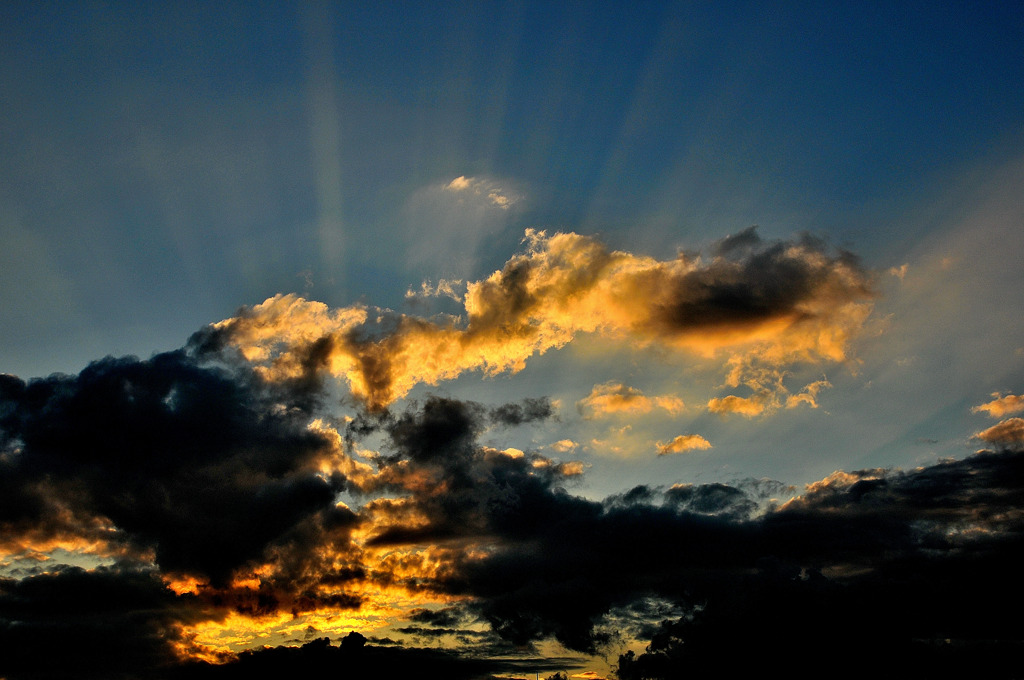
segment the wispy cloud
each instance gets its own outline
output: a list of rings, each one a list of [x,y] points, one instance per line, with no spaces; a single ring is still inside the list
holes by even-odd
[[[444,190],[462,196],[468,195],[484,200],[491,205],[502,210],[507,210],[521,200],[520,196],[504,188],[497,182],[493,180],[482,178],[459,176],[444,186]]]

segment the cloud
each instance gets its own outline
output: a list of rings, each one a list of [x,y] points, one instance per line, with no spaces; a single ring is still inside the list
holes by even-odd
[[[987,412],[991,417],[998,418],[1010,414],[1024,411],[1024,396],[1010,394],[1004,395],[998,392],[992,394],[993,400],[984,404],[979,405],[972,408],[972,412]]]
[[[351,632],[342,638],[339,644],[333,644],[330,638],[320,638],[306,643],[299,647],[282,646],[250,650],[238,655],[237,659],[225,664],[194,663],[185,667],[190,677],[208,678],[214,680],[242,678],[317,677],[355,677],[410,678],[416,677],[447,678],[454,680],[473,680],[512,670],[515,666],[509,662],[482,660],[439,649],[370,645],[364,636],[356,632]]]
[[[477,538],[528,531],[533,517],[552,502],[561,502],[561,483],[583,472],[579,463],[562,463],[540,455],[512,449],[501,451],[478,444],[477,439],[489,421],[504,423],[508,414],[501,408],[487,410],[478,404],[432,396],[421,406],[381,420],[378,426],[387,434],[394,453],[379,460],[379,475],[367,486],[382,484],[409,494],[410,504],[379,505],[380,516],[376,520],[380,529],[368,539],[371,545],[420,545],[455,539]],[[415,518],[414,527],[401,520],[410,515]]]
[[[471,180],[466,178],[465,176],[461,176],[452,180],[445,188],[450,191],[463,191],[468,190],[471,186]]]
[[[234,569],[263,556],[266,550],[309,523],[335,522],[334,494],[345,486],[343,476],[324,477],[318,472],[329,443],[309,427],[308,392],[294,385],[265,384],[242,366],[229,369],[203,365],[184,351],[159,354],[146,361],[130,358],[97,360],[76,376],[57,375],[27,382],[5,375],[0,391],[0,462],[10,494],[0,509],[6,542],[64,535],[108,545],[108,552],[127,549],[139,555],[151,550],[161,568],[226,582]]]
[[[849,252],[830,253],[822,243],[806,237],[796,241],[752,244],[708,259],[681,255],[667,261],[608,250],[595,239],[570,233],[549,235],[529,229],[526,236],[527,250],[485,279],[468,283],[461,318],[440,321],[358,307],[329,310],[323,305],[292,296],[278,296],[208,328],[193,342],[210,349],[236,348],[271,380],[295,380],[328,373],[344,379],[355,397],[380,410],[419,384],[436,384],[476,369],[488,375],[520,371],[532,356],[563,347],[581,333],[592,333],[641,346],[653,344],[709,357],[724,355],[731,385],[781,384],[782,368],[794,362],[842,361],[847,355],[847,347],[871,309],[872,290],[869,277]]]
[[[709,484],[676,484],[664,492],[665,504],[691,512],[709,516],[726,517],[739,520],[752,518],[760,507],[754,498],[747,490],[721,483]]]
[[[734,368],[726,382],[732,386],[738,386],[741,381],[754,390],[754,394],[748,397],[733,395],[713,398],[708,401],[707,407],[710,412],[722,415],[737,414],[751,417],[770,414],[782,407],[789,409],[805,406],[812,408],[818,408],[817,396],[820,391],[832,386],[827,380],[823,379],[809,383],[793,394],[783,383],[785,371],[767,366],[745,372]]]
[[[825,379],[806,384],[801,391],[795,394],[790,394],[786,397],[785,408],[795,408],[801,405],[805,405],[811,408],[818,408],[817,396],[820,391],[832,385]]]
[[[276,631],[292,640],[334,626],[343,611],[378,629],[405,610],[409,637],[463,640],[467,651],[531,645],[552,637],[573,651],[597,653],[616,639],[606,622],[613,613],[649,597],[674,603],[682,613],[653,622],[650,650],[619,661],[622,678],[658,663],[670,669],[702,670],[740,635],[756,658],[775,649],[796,655],[805,644],[834,656],[849,644],[890,651],[902,660],[947,637],[970,650],[982,639],[996,657],[1024,632],[1012,614],[1024,603],[1014,587],[1024,525],[1024,457],[1007,450],[905,471],[882,469],[836,472],[783,503],[769,499],[783,488],[767,481],[634,488],[601,501],[569,493],[583,466],[515,448],[498,449],[479,440],[493,429],[551,419],[550,402],[541,398],[494,406],[434,396],[397,410],[367,411],[333,425],[317,417],[316,381],[266,381],[243,364],[205,363],[199,355],[180,350],[143,361],[132,358],[98,361],[79,374],[24,382],[7,375],[0,382],[0,486],[4,535],[34,536],[28,527],[47,526],[49,534],[95,540],[119,562],[87,570],[52,566],[44,574],[0,580],[0,642],[15,653],[0,660],[0,673],[15,679],[67,674],[63,658],[75,658],[81,678],[147,674],[144,669],[179,668],[181,656],[230,662],[215,668],[194,660],[186,668],[215,675],[319,658],[354,664],[357,647],[365,660],[428,659],[407,648],[378,651],[354,638],[342,645],[236,653]],[[54,655],[38,673],[27,664],[55,641],[67,639],[80,658]],[[379,454],[357,445],[370,437],[382,442]],[[497,671],[485,663],[466,675]],[[352,501],[354,510],[336,501],[340,492]],[[771,615],[771,631],[756,623]],[[430,663],[455,660],[443,652]]]
[[[648,397],[639,390],[614,381],[595,386],[589,395],[576,403],[577,410],[587,418],[594,418],[612,414],[636,414],[649,413],[655,408],[663,409],[674,416],[679,413],[686,407],[681,399],[671,395]]]
[[[553,638],[574,652],[596,653],[616,639],[607,618],[647,597],[675,603],[689,625],[704,625],[700,612],[730,611],[737,593],[752,593],[754,603],[781,578],[800,603],[815,603],[801,583],[826,579],[828,592],[896,583],[901,569],[921,570],[930,586],[947,583],[930,569],[940,561],[974,575],[963,555],[977,550],[995,569],[1019,522],[1016,459],[1006,452],[907,472],[871,470],[833,475],[780,506],[746,483],[638,487],[602,500],[572,494],[585,464],[491,441],[506,429],[553,421],[557,404],[543,396],[495,406],[434,395],[396,405],[414,386],[456,377],[467,371],[517,371],[529,358],[572,341],[579,333],[721,361],[727,386],[750,388],[752,397],[718,397],[718,413],[814,404],[825,379],[791,391],[782,380],[791,363],[841,361],[870,304],[869,278],[851,258],[810,239],[765,244],[752,229],[718,246],[709,260],[684,255],[668,261],[609,251],[596,240],[572,234],[529,233],[527,249],[489,277],[466,285],[463,317],[424,318],[360,306],[336,309],[293,296],[277,296],[193,335],[186,348],[149,358],[102,359],[77,374],[29,380],[0,375],[0,521],[5,549],[27,555],[66,546],[116,564],[75,572],[56,566],[0,584],[0,638],[37,650],[80,611],[72,598],[67,612],[46,603],[41,587],[140,590],[138,609],[119,596],[110,619],[96,618],[97,630],[118,630],[131,620],[148,640],[136,661],[94,661],[95,676],[140,673],[135,667],[177,667],[182,657],[232,662],[216,668],[193,660],[193,670],[216,674],[315,658],[355,664],[355,649],[384,663],[383,653],[352,638],[340,648],[318,644],[295,651],[239,651],[268,641],[299,640],[344,627],[409,639],[457,640],[469,650],[525,648]],[[683,404],[670,395],[650,396],[619,381],[596,385],[578,406],[588,414],[678,412]],[[345,419],[329,414],[327,377],[341,376],[364,407]],[[684,434],[657,445],[662,455],[712,446],[700,435]],[[19,662],[0,663],[4,677],[32,677]],[[564,438],[542,450],[566,454],[579,446]],[[22,612],[26,602],[38,605],[37,620]],[[964,621],[974,621],[968,603],[959,604]],[[940,617],[956,633],[968,624]],[[701,629],[721,634],[714,620]]]
[[[889,274],[897,278],[902,282],[907,274],[909,267],[909,263],[905,263],[897,267],[891,267],[888,271]]]
[[[973,437],[990,443],[1008,448],[1020,448],[1024,443],[1024,419],[1017,417],[1006,419],[983,431],[976,433]]]
[[[490,417],[496,423],[508,426],[518,425],[551,418],[555,412],[550,400],[546,398],[526,398],[522,402],[502,405],[491,410]]]
[[[421,287],[419,291],[415,291],[411,288],[407,290],[405,296],[407,300],[420,300],[429,298],[442,297],[449,298],[457,302],[461,301],[462,294],[460,291],[464,286],[464,282],[460,280],[441,279],[435,286],[426,281],[421,283]]]
[[[745,397],[740,397],[733,395],[728,395],[724,397],[710,399],[707,405],[709,411],[720,414],[729,414],[734,413],[744,415],[750,417],[763,414],[766,408],[765,401],[765,397],[761,396]]]
[[[893,470],[847,473],[811,486],[804,496],[756,515],[758,505],[743,490],[725,485],[673,488],[672,493],[643,488],[596,506],[580,499],[539,525],[531,544],[509,545],[480,558],[461,562],[450,583],[461,592],[474,592],[481,611],[498,632],[516,643],[552,634],[573,649],[592,649],[603,644],[597,623],[614,603],[631,601],[644,593],[692,603],[685,627],[696,654],[721,659],[722,646],[735,644],[735,625],[743,625],[752,648],[766,652],[777,644],[795,654],[824,643],[831,654],[853,641],[913,655],[917,641],[939,638],[1015,640],[1012,605],[995,621],[986,621],[987,601],[1016,582],[1013,555],[1024,517],[1019,510],[1021,457],[1014,454],[986,454],[907,472]],[[775,635],[758,624],[768,612],[791,611]],[[888,612],[886,622],[877,621],[878,611]],[[701,668],[702,657],[693,660],[695,670]],[[606,539],[620,536],[621,545]]]
[[[694,450],[710,449],[713,446],[703,437],[696,434],[690,434],[686,435],[679,435],[669,442],[665,443],[660,441],[655,444],[658,452],[658,456],[662,456]]]
[[[467,194],[485,199],[489,204],[502,210],[507,210],[513,205],[520,200],[519,196],[508,191],[492,180],[482,178],[459,176],[443,187],[445,191],[463,195]]]
[[[101,567],[91,570],[64,566],[54,571],[21,579],[0,578],[0,645],[4,650],[0,671],[7,678],[77,677],[82,678],[149,677],[179,662],[174,645],[182,639],[184,625],[216,615],[191,596],[178,596],[169,590],[154,571],[127,567]]]

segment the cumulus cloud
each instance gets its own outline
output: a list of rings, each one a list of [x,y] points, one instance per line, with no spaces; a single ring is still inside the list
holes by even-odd
[[[599,385],[595,385],[588,396],[577,402],[576,406],[578,411],[587,418],[594,418],[612,414],[639,414],[648,413],[657,408],[665,410],[671,415],[675,415],[683,411],[685,407],[684,402],[678,397],[671,395],[648,397],[641,390],[612,381]]]
[[[983,441],[999,446],[1010,448],[1019,448],[1024,445],[1024,419],[1017,417],[1006,419],[991,427],[975,434],[974,437]]]
[[[990,417],[999,418],[1014,413],[1024,411],[1024,396],[1011,394],[1003,395],[998,392],[991,394],[993,398],[992,401],[973,407],[971,412],[986,412]]]
[[[702,435],[692,434],[686,435],[679,435],[667,443],[659,441],[656,445],[658,456],[662,456],[694,450],[710,449],[712,446]]]
[[[462,319],[432,320],[357,306],[335,310],[292,296],[277,296],[207,329],[198,339],[205,347],[236,347],[270,379],[289,380],[327,373],[345,379],[354,395],[372,408],[382,409],[420,383],[435,384],[478,369],[488,375],[522,370],[530,357],[564,346],[580,333],[593,333],[642,346],[652,343],[705,356],[723,356],[729,369],[728,383],[778,391],[783,367],[795,362],[841,361],[870,311],[872,294],[869,278],[850,253],[833,253],[813,238],[765,244],[752,233],[744,237],[745,247],[728,248],[709,259],[680,255],[668,261],[608,250],[597,239],[570,233],[551,235],[530,230],[526,236],[527,250],[485,279],[467,283]]]

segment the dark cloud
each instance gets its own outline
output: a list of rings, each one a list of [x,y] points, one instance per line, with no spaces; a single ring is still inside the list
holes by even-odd
[[[298,647],[279,647],[242,652],[235,661],[225,664],[194,663],[179,667],[170,680],[251,680],[296,677],[392,678],[449,678],[453,680],[482,680],[504,670],[505,663],[470,658],[448,651],[390,646],[366,645],[367,639],[354,631],[334,646],[329,638],[320,638]]]
[[[157,355],[145,362],[131,357],[96,361],[76,376],[57,375],[25,382],[5,376],[0,402],[0,446],[5,500],[0,505],[0,518],[7,540],[30,525],[36,533],[44,526],[52,536],[90,532],[81,538],[125,543],[140,552],[154,550],[157,563],[165,570],[192,573],[224,583],[235,567],[260,558],[271,543],[290,540],[305,523],[339,523],[332,500],[345,481],[316,474],[315,463],[327,448],[323,436],[306,428],[311,414],[289,397],[294,393],[284,387],[268,385],[244,369],[203,365],[190,354],[180,351]]]
[[[490,413],[479,404],[432,396],[419,408],[411,409],[383,424],[395,453],[382,460],[382,473],[400,484],[404,477],[417,479],[416,487],[409,487],[415,506],[430,521],[413,529],[399,526],[387,529],[370,540],[372,545],[425,543],[456,538],[478,538],[490,535],[512,537],[529,535],[558,505],[572,505],[573,501],[561,486],[569,476],[564,466],[540,455],[498,451],[478,444],[477,439],[491,417],[503,418],[506,410],[496,409]],[[433,480],[434,484],[421,484],[423,476]]]
[[[547,419],[554,415],[554,408],[548,398],[527,398],[518,403],[506,404],[495,408],[490,411],[490,417],[495,423],[509,426],[513,426]]]
[[[765,561],[755,572],[731,574],[720,582],[709,581],[694,591],[690,610],[683,616],[662,621],[644,654],[627,653],[619,658],[618,675],[621,680],[719,677],[724,673],[741,677],[780,677],[792,675],[788,662],[795,661],[803,668],[819,669],[836,678],[891,677],[961,678],[980,674],[987,678],[1019,678],[1023,631],[1017,615],[1022,599],[1014,583],[1019,547],[994,554],[952,554],[922,549],[918,554],[880,561],[870,569],[839,576],[799,567],[799,562]]]
[[[736,252],[748,252],[760,245],[762,241],[760,237],[757,233],[757,226],[753,225],[738,233],[727,236],[716,243],[712,251],[714,256],[727,256]]]
[[[91,570],[66,567],[52,572],[18,580],[0,578],[0,674],[12,680],[26,680],[48,678],[120,678],[159,677],[178,662],[172,645],[181,639],[181,626],[217,615],[191,595],[179,596],[168,590],[154,571],[123,567],[101,567]]]
[[[452,650],[433,649],[401,646],[390,640],[373,640],[353,631],[335,644],[328,638],[318,638],[299,647],[277,647],[242,652],[235,661],[224,664],[192,663],[179,666],[167,676],[169,680],[243,680],[277,679],[285,677],[398,678],[444,678],[454,680],[491,680],[495,678],[534,674],[568,667],[580,660],[569,658],[507,658],[479,658]]]
[[[16,652],[0,660],[0,673],[14,680],[66,676],[64,660],[30,665],[44,651],[63,644],[82,660],[78,677],[259,677],[299,669],[388,676],[477,678],[518,668],[483,660],[553,637],[572,650],[594,654],[620,639],[609,621],[620,620],[629,632],[651,635],[648,651],[619,660],[623,680],[719,674],[771,669],[779,657],[822,663],[843,659],[839,676],[871,673],[871,653],[892,656],[906,675],[915,667],[940,675],[983,657],[998,665],[1019,653],[1024,634],[1017,571],[1024,548],[1024,456],[1008,451],[983,453],[910,471],[870,470],[834,474],[780,505],[793,490],[769,479],[663,487],[639,486],[601,501],[571,495],[572,466],[536,453],[489,447],[478,441],[491,425],[520,424],[552,416],[547,399],[494,407],[434,396],[401,411],[364,413],[349,424],[346,439],[383,435],[386,446],[356,483],[320,472],[325,456],[341,455],[325,434],[307,427],[313,414],[307,382],[267,383],[257,374],[183,351],[137,359],[105,359],[78,374],[24,382],[6,375],[0,382],[0,515],[5,541],[60,536],[102,541],[127,561],[90,570],[55,568],[33,577],[0,580],[0,641]],[[357,608],[367,581],[464,598],[458,607],[413,610],[401,632],[415,640],[456,639],[472,652],[461,654],[365,644],[363,636],[347,637],[338,648],[319,639],[298,648],[250,651],[227,665],[180,664],[173,652],[187,626],[237,612],[246,615]],[[380,550],[431,550],[438,569],[390,573],[368,557]],[[230,583],[233,571],[272,555],[274,567],[255,586]],[[183,572],[209,579],[190,594],[176,595],[160,576]],[[341,489],[379,501],[355,512],[333,502]],[[356,525],[367,533],[358,546],[349,537]],[[157,564],[140,567],[150,550]]]
[[[418,444],[429,438],[446,454],[428,463],[440,467],[447,486],[444,494],[414,493],[415,502],[429,522],[414,532],[392,532],[377,539],[392,544],[474,536],[492,546],[485,555],[463,555],[433,586],[472,599],[473,607],[503,638],[520,645],[552,635],[571,649],[593,653],[612,638],[599,624],[612,609],[651,595],[681,604],[693,612],[688,627],[712,632],[713,613],[741,609],[753,620],[766,621],[790,599],[802,606],[800,619],[828,625],[844,607],[863,624],[868,614],[888,616],[885,626],[861,629],[864,645],[875,639],[888,645],[916,645],[918,640],[1016,640],[1022,624],[979,623],[1002,589],[1013,589],[1010,567],[1020,555],[1024,496],[1024,458],[1008,453],[986,453],[909,472],[883,471],[842,472],[809,487],[803,496],[763,511],[763,497],[787,487],[760,480],[748,489],[721,484],[677,486],[665,491],[642,486],[601,503],[570,495],[557,475],[542,475],[527,459],[490,452],[473,441],[480,412],[439,400],[419,414],[403,416],[396,440],[397,458],[425,460]],[[872,598],[850,596],[863,590],[875,593]],[[912,607],[916,614],[891,616]],[[448,442],[431,439],[448,432]]]
[[[821,243],[805,239],[801,243],[780,242],[756,248],[739,248],[740,244],[752,246],[756,243],[743,232],[735,246],[719,250],[723,256],[703,267],[672,278],[651,315],[651,325],[660,332],[670,334],[684,332],[698,327],[743,326],[792,315],[810,314],[803,304],[822,296],[834,296],[837,301],[869,298],[871,294],[867,279],[855,257],[848,253],[830,254]],[[841,276],[842,271],[850,272],[852,276]]]
[[[666,502],[692,512],[707,515],[723,516],[736,519],[747,519],[758,510],[759,505],[743,491],[735,487],[719,483],[698,485],[677,485],[666,492]]]
[[[387,425],[387,432],[398,451],[399,457],[417,463],[439,463],[454,472],[476,445],[475,438],[485,426],[483,406],[474,403],[431,396],[424,404],[420,411],[408,410]]]
[[[421,608],[413,610],[410,614],[410,620],[415,622],[428,624],[433,626],[450,627],[460,623],[465,620],[466,616],[464,611],[460,608],[456,607],[448,607],[436,610]]]

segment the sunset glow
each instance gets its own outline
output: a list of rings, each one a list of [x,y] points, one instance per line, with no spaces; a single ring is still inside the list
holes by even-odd
[[[1024,551],[1024,10],[1016,3],[487,2],[11,2],[0,13],[0,680],[220,680],[274,678],[634,680],[792,676],[1016,679],[1022,675],[1020,556]]]

